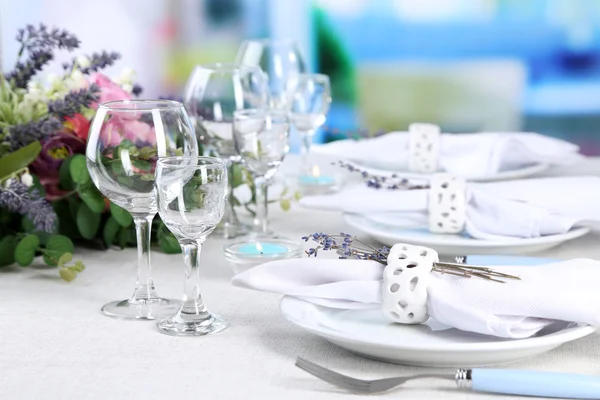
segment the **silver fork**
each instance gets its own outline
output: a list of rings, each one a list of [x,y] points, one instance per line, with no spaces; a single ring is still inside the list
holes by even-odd
[[[415,379],[430,378],[440,378],[449,379],[449,375],[433,374],[424,374],[414,375],[407,377],[400,377],[370,380],[364,380],[358,379],[332,371],[302,358],[298,357],[295,364],[298,367],[318,378],[333,385],[355,393],[366,394],[374,394],[388,391],[401,385],[408,381]]]

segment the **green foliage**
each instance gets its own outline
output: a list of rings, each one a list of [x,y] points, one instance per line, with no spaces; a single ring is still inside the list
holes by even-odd
[[[181,253],[181,248],[178,241],[172,233],[166,227],[163,222],[159,218],[158,223],[157,237],[159,245],[162,251],[168,254],[176,254]]]
[[[16,261],[14,256],[15,252],[18,242],[17,238],[13,235],[5,235],[0,241],[0,267],[4,267],[12,264]]]
[[[69,170],[72,181],[76,183],[79,186],[87,185],[91,180],[89,173],[87,169],[85,156],[80,154],[76,154],[71,157],[71,161],[69,165]]]
[[[39,244],[39,240],[37,236],[33,234],[28,234],[21,239],[15,249],[14,254],[15,261],[21,266],[29,266],[33,261],[35,257]]]
[[[57,266],[60,259],[65,253],[74,253],[74,245],[72,241],[67,237],[62,235],[52,235],[49,239],[45,247],[45,251],[42,251],[44,262],[48,265],[53,266]]]
[[[106,246],[107,247],[111,246],[115,241],[121,229],[121,227],[114,217],[110,216],[107,220],[104,226],[103,231],[103,239]]]
[[[112,216],[116,221],[120,225],[125,228],[130,227],[133,223],[133,219],[129,213],[124,209],[111,202],[110,207],[110,212]]]
[[[77,212],[76,223],[79,231],[82,237],[89,240],[93,239],[96,235],[100,226],[101,219],[101,215],[91,210],[85,203],[81,203]]]
[[[78,193],[82,201],[95,213],[99,214],[103,212],[105,208],[104,198],[95,186],[88,186],[79,190]]]
[[[35,141],[26,146],[19,149],[0,158],[0,182],[23,170],[37,158],[42,148],[39,141]]]

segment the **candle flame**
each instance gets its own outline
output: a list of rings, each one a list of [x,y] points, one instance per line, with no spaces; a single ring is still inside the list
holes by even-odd
[[[256,245],[256,247],[260,254],[264,253],[263,252],[263,248],[259,242],[257,242]]]
[[[315,178],[320,176],[320,170],[319,166],[315,165],[312,169],[312,174]]]

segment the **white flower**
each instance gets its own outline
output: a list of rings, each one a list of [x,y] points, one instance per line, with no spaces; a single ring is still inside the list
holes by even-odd
[[[91,63],[88,57],[84,55],[79,55],[76,59],[77,65],[82,68],[86,68],[90,66]]]
[[[21,177],[21,181],[25,186],[30,187],[33,185],[33,179],[32,175],[28,173],[24,173]]]
[[[65,84],[70,91],[80,89],[86,86],[87,82],[82,72],[78,70],[74,70],[65,80]]]
[[[11,178],[9,178],[5,180],[3,184],[4,188],[9,188],[11,185],[13,181],[13,179]]]
[[[47,80],[49,84],[53,86],[59,83],[60,81],[59,77],[55,74],[53,73],[51,73],[47,75]]]
[[[252,198],[252,192],[247,184],[243,183],[233,189],[233,194],[240,203],[244,204],[249,202]]]
[[[128,84],[132,85],[136,74],[135,70],[133,68],[127,67],[122,70],[121,74],[115,81],[120,84],[123,85]]]
[[[128,93],[132,93],[133,87],[133,85],[126,83],[121,86],[124,91]]]

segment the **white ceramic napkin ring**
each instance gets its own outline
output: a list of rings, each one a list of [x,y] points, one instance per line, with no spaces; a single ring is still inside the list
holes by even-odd
[[[433,124],[423,123],[414,123],[409,125],[409,170],[415,172],[430,173],[438,171],[438,163],[440,148],[440,144],[441,130],[439,126]]]
[[[430,182],[430,186],[428,204],[428,210],[429,228],[431,232],[438,233],[458,233],[463,231],[466,221],[466,182],[464,178],[457,177],[450,174],[434,174]]]
[[[434,263],[439,261],[437,252],[429,248],[404,244],[396,244],[391,249],[387,259],[388,263],[383,272],[382,302],[381,307],[384,317],[396,323],[409,324],[417,324],[425,322],[428,318],[427,311],[427,288]]]

